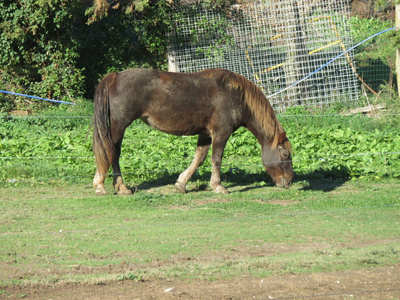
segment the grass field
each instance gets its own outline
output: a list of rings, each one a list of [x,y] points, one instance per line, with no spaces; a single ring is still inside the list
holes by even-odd
[[[195,280],[218,282],[242,277],[263,278],[280,275],[322,273],[397,265],[400,260],[400,182],[396,180],[384,180],[377,183],[356,180],[346,182],[337,180],[328,182],[297,183],[289,190],[230,182],[231,195],[219,195],[206,191],[196,192],[195,183],[190,188],[194,190],[188,195],[175,194],[172,185],[145,188],[131,197],[108,196],[102,197],[94,195],[92,189],[85,189],[82,184],[7,188],[2,188],[0,237],[2,246],[0,261],[2,271],[0,276],[3,295],[13,295],[8,291],[11,286],[39,284],[44,286],[75,283],[96,284],[125,280],[142,281],[167,279],[188,282]]]
[[[193,154],[194,142],[191,137],[179,138],[166,136],[136,124],[127,134],[123,166],[127,184],[140,190],[128,198],[114,195],[96,196],[90,185],[94,167],[90,144],[85,138],[90,122],[86,119],[10,119],[0,123],[0,154],[2,161],[0,192],[0,298],[42,297],[57,299],[75,288],[95,299],[106,299],[132,288],[143,299],[178,297],[178,292],[169,294],[156,284],[186,286],[188,298],[209,299],[228,297],[240,299],[265,298],[267,294],[259,282],[275,282],[279,290],[268,290],[275,298],[337,292],[341,300],[350,293],[365,291],[354,299],[400,299],[399,285],[400,237],[399,122],[390,116],[372,119],[364,117],[344,118],[288,117],[280,116],[293,144],[296,181],[289,190],[275,188],[261,168],[259,148],[253,137],[241,130],[231,138],[226,153],[222,179],[231,194],[221,195],[209,191],[209,163],[190,180],[187,195],[178,194],[172,187],[180,171],[188,165]],[[359,278],[358,284],[337,287],[340,280],[330,281],[333,275],[340,277],[338,272],[348,280]],[[300,289],[303,281],[321,280],[321,282]],[[101,286],[108,286],[110,294],[98,294]],[[285,284],[297,278],[296,289]],[[71,299],[81,299],[76,293]]]

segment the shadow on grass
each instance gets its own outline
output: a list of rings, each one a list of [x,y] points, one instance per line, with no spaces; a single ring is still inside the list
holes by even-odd
[[[295,174],[294,183],[301,182],[304,186],[299,190],[310,190],[328,192],[332,191],[341,186],[351,178],[349,170],[342,166],[336,168],[326,169],[319,169],[309,173],[305,173]],[[275,185],[269,176],[263,171],[255,173],[250,173],[244,169],[236,168],[231,168],[228,171],[221,173],[222,184],[229,189],[236,187],[244,187],[236,191],[244,192],[251,190],[264,188],[269,186],[272,187]],[[148,190],[148,189],[161,187],[167,185],[174,184],[179,176],[179,173],[165,173],[160,175],[157,179],[147,181],[138,186],[139,190]],[[196,173],[193,176],[190,182],[198,182],[197,186],[194,188],[189,188],[187,192],[195,192],[204,191],[209,189],[209,181],[211,176],[211,172]]]
[[[345,183],[351,179],[350,170],[346,167],[341,166],[328,169],[323,169],[323,168],[316,170],[311,173],[305,174],[300,174],[296,176],[296,181],[300,182],[304,182],[304,187],[300,190],[314,190],[319,191],[328,192],[332,191],[341,186]]]

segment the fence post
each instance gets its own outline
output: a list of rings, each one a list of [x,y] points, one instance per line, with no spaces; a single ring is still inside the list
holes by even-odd
[[[396,70],[397,84],[397,88],[398,94],[400,97],[400,48],[397,48],[396,51]],[[395,20],[396,30],[397,32],[400,28],[400,4],[396,4],[395,9]],[[399,3],[398,1],[397,3]]]

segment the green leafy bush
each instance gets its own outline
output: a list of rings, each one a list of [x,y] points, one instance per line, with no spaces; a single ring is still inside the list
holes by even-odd
[[[65,1],[61,0],[49,1],[28,0],[22,1],[6,1],[0,3],[1,34],[0,39],[0,86],[6,90],[48,98],[55,98],[68,101],[83,96],[84,84],[84,78],[81,67],[77,66],[76,60],[79,55],[73,40],[67,37],[71,34],[73,14],[77,1]],[[2,111],[29,104],[29,99],[0,95],[0,107]]]
[[[400,149],[399,120],[396,116],[383,116],[376,118],[361,116],[344,117],[331,115],[319,117],[303,109],[298,115],[278,116],[287,132],[293,147],[293,165],[298,178],[308,178],[314,176],[321,178],[359,178],[400,177],[400,161],[398,153]],[[49,110],[42,114],[50,116],[57,114],[62,118],[0,118],[0,160],[2,167],[0,171],[0,181],[4,182],[24,179],[37,181],[41,178],[61,180],[84,180],[89,183],[95,171],[95,166],[90,137],[86,138],[91,122],[91,117],[69,118],[69,115],[82,116],[89,115],[93,105],[83,104],[65,111]],[[188,167],[194,155],[197,137],[179,137],[168,135],[150,128],[138,120],[127,129],[123,145],[121,164],[127,182],[138,184],[146,181],[165,179],[166,183],[173,183],[177,175]],[[254,180],[254,176],[262,176],[262,180],[269,181],[262,168],[260,146],[254,136],[247,129],[241,128],[231,136],[225,149],[222,172],[225,178],[240,178],[245,182]],[[209,155],[204,165],[197,173],[208,181],[211,163]]]
[[[294,147],[294,167],[298,173],[311,173],[315,171],[319,172],[323,170],[325,175],[329,177],[368,177],[375,176],[380,177],[387,176],[400,177],[399,166],[399,154],[383,154],[385,153],[398,152],[400,148],[400,138],[396,133],[399,128],[399,122],[393,123],[389,120],[390,116],[383,119],[372,120],[365,116],[344,117],[340,116],[314,117],[311,115],[307,117],[297,118],[293,127],[293,118],[287,117],[283,118],[283,124],[288,130],[288,134]]]
[[[118,5],[110,6],[107,1],[55,0],[26,0],[22,1],[4,0],[0,4],[0,87],[4,90],[67,101],[75,101],[83,97],[91,98],[96,84],[106,73],[131,67],[139,67],[166,68],[165,44],[165,33],[169,20],[167,1],[150,2],[146,0],[126,2],[116,1]],[[6,112],[15,109],[39,109],[44,106],[43,102],[4,94],[0,94],[0,112]],[[105,5],[102,9],[98,8],[99,3]]]
[[[380,35],[362,44],[355,49],[355,57],[357,64],[357,71],[362,78],[375,90],[379,89],[381,85],[389,82],[390,87],[392,87],[393,82],[393,73],[395,69],[395,50],[399,43],[399,37],[396,31],[391,31]],[[393,23],[389,21],[372,18],[369,19],[356,16],[351,18],[351,30],[355,45],[374,34],[390,28],[394,27]]]

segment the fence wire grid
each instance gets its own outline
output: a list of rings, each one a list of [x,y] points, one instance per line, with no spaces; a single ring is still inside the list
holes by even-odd
[[[350,31],[350,10],[348,1],[343,0],[327,1],[319,1],[305,0],[301,1],[285,0],[260,0],[235,5],[225,8],[211,8],[208,4],[186,5],[176,8],[174,16],[174,28],[169,34],[168,62],[170,71],[181,72],[195,72],[209,68],[225,68],[240,74],[257,84],[267,96],[295,83],[328,61],[351,47],[353,43]],[[351,51],[304,81],[284,92],[269,99],[275,109],[284,111],[286,107],[302,105],[320,106],[332,103],[358,100],[359,96],[360,83],[357,78],[354,53]]]

